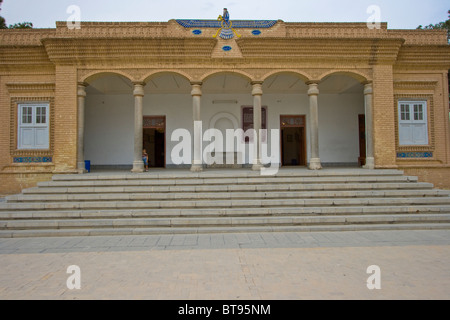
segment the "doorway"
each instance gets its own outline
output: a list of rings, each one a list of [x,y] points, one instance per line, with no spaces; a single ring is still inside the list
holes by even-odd
[[[359,130],[359,152],[360,154],[358,160],[358,165],[360,166],[364,166],[366,162],[366,135],[365,120],[365,116],[364,114],[360,114],[359,116],[358,114]]]
[[[306,166],[306,144],[305,115],[282,115],[280,118],[280,123],[281,133],[280,137],[281,143],[281,160],[282,166]]]
[[[147,149],[146,150],[149,156],[149,168],[165,168],[166,164],[165,157],[166,153],[165,122],[165,116],[144,116],[143,141],[143,149]]]

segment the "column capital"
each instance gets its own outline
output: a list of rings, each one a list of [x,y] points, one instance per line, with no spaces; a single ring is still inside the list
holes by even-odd
[[[191,82],[192,89],[191,91],[191,95],[194,96],[201,96],[202,94],[202,82]]]
[[[374,94],[373,93],[373,86],[372,82],[367,82],[363,83],[364,85],[364,95]]]
[[[136,96],[142,96],[142,98],[145,94],[144,89],[145,83],[141,82],[135,82],[133,83],[134,87],[133,95]]]
[[[77,87],[77,96],[80,97],[86,97],[86,90],[85,90],[88,84],[87,84],[83,82],[78,82]]]
[[[305,83],[309,86],[308,93],[309,96],[315,95],[319,95],[318,82],[309,81],[309,82]]]
[[[258,95],[262,95],[263,94],[262,87],[263,81],[253,81],[251,82],[252,88],[252,95],[254,96]]]

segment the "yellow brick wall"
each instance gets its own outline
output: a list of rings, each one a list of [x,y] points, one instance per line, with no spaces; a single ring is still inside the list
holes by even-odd
[[[373,65],[373,102],[374,150],[376,167],[385,168],[389,168],[395,166],[396,155],[394,135],[395,136],[395,120],[393,93],[393,70],[391,65]]]
[[[51,180],[52,175],[51,171],[50,173],[4,173],[0,174],[0,177],[2,181],[0,188],[0,195],[8,195],[20,193],[24,189],[34,187],[36,186],[38,182],[47,181]]]
[[[405,173],[405,174],[419,177],[419,181],[432,183],[437,188],[445,189],[450,190],[450,166],[444,166],[440,167],[434,167],[436,168],[431,167],[401,168]]]
[[[56,66],[55,109],[55,118],[54,122],[55,138],[55,150],[54,155],[55,173],[76,173],[77,131],[77,69],[73,66]]]

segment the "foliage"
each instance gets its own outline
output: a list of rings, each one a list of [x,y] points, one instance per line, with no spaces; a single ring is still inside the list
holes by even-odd
[[[28,29],[33,28],[33,24],[30,22],[26,22],[16,23],[12,25],[7,26],[5,19],[1,16],[0,17],[0,29]],[[3,1],[4,0],[0,0],[0,7]],[[1,11],[1,7],[0,9]]]
[[[10,25],[9,28],[12,29],[29,29],[33,28],[33,24],[30,22],[24,22],[20,23],[17,23],[13,25]]]
[[[447,30],[449,45],[450,43],[450,10],[448,11],[449,17],[449,19],[443,22],[440,22],[436,24],[431,24],[427,26],[423,27],[421,24],[417,29],[426,30],[436,29],[441,30]]]

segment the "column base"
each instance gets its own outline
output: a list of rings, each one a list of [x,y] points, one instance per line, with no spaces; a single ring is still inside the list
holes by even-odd
[[[133,169],[130,171],[133,173],[140,173],[144,172],[144,165],[143,161],[136,161],[134,162],[133,163]]]
[[[203,166],[200,164],[193,164],[190,169],[191,172],[199,172],[203,171]]]
[[[366,158],[366,164],[362,167],[365,169],[373,169],[371,170],[375,169],[375,162],[373,157],[370,157]]]
[[[320,158],[311,158],[310,160],[309,169],[312,170],[318,170],[322,169],[322,167],[321,163]]]
[[[252,170],[255,171],[260,171],[263,167],[262,163],[261,165],[261,160],[259,159],[258,158],[252,166]]]
[[[78,163],[77,168],[77,170],[79,174],[83,174],[87,173],[87,171],[85,167],[85,163],[84,162],[80,163],[82,162]]]

